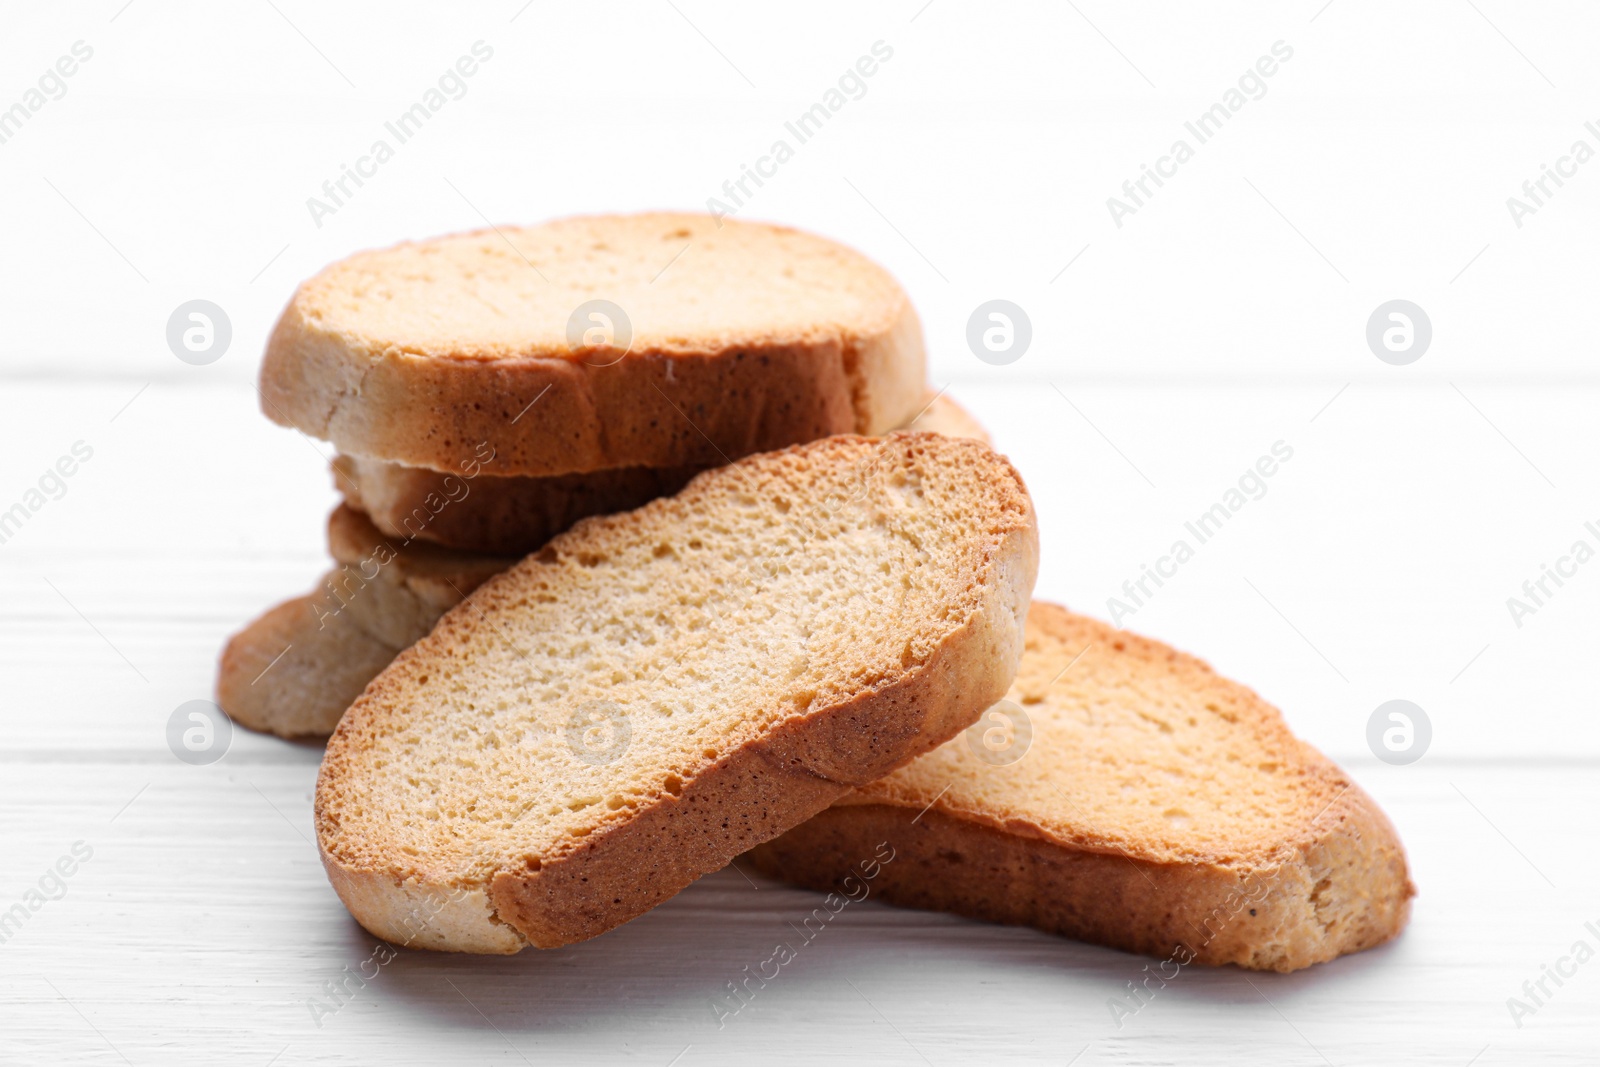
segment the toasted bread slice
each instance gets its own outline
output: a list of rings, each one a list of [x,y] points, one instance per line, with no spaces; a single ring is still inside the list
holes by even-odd
[[[1022,649],[1023,622],[1037,563],[1035,515],[1021,479],[1005,459],[976,442],[923,433],[897,433],[880,440],[841,435],[703,472],[679,494],[622,514],[588,519],[478,590],[379,675],[345,713],[324,757],[315,799],[319,846],[331,882],[356,919],[378,937],[449,950],[496,952],[561,945],[600,934],[669,898],[698,877],[957,734],[1006,691]]]
[[[881,780],[855,791],[812,820],[753,850],[756,867],[797,884],[831,890],[888,843],[894,858],[877,870],[871,890],[887,902],[1015,924],[1163,958],[1168,969],[1195,962],[1288,972],[1395,938],[1407,922],[1414,890],[1398,835],[1376,804],[1333,763],[1291,734],[1277,710],[1195,658],[1036,600],[1027,619],[1026,651],[1008,698],[963,736]]]
[[[333,442],[342,452],[446,472],[492,452],[500,475],[542,477],[615,468],[704,466],[837,433],[880,434],[907,421],[922,404],[925,359],[920,324],[903,289],[882,268],[845,246],[790,229],[693,213],[568,218],[530,227],[503,227],[360,253],[327,268],[298,289],[271,335],[260,374],[263,411],[271,419]]]
[[[327,737],[347,707],[398,652],[425,636],[442,615],[488,578],[514,564],[517,558],[482,555],[418,543],[396,545],[351,508],[342,505],[330,517],[328,534],[331,553],[340,566],[322,577],[315,592],[275,606],[231,638],[221,657],[216,685],[217,701],[231,719],[250,728],[287,737]]]
[[[367,515],[383,534],[490,553],[522,554],[535,549],[585,516],[630,509],[680,489],[703,467],[631,467],[549,477],[507,477],[494,474],[495,463],[470,463],[454,474],[350,455],[339,455],[333,462],[334,481],[348,505]],[[943,393],[924,399],[924,409],[906,428],[989,441],[981,424]]]

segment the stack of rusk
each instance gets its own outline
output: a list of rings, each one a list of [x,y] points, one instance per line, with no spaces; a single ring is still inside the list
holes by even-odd
[[[1252,692],[1171,649],[1031,598],[1040,542],[1025,483],[972,418],[927,382],[921,325],[903,289],[882,268],[842,245],[790,229],[690,214],[586,217],[459,235],[355,255],[302,284],[272,334],[260,378],[268,418],[333,443],[341,505],[328,520],[333,568],[313,592],[274,607],[230,640],[219,668],[218,702],[240,724],[289,737],[332,735],[317,788],[317,839],[330,880],[353,915],[376,936],[420,948],[499,953],[577,942],[627,922],[745,851],[762,871],[804,885],[1041,929],[1171,960],[1288,971],[1384,942],[1404,928],[1414,891],[1395,831],[1369,797]]]

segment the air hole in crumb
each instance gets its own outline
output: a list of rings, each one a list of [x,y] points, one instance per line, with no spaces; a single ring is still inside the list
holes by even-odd
[[[681,778],[674,774],[666,776],[663,787],[666,792],[674,797],[681,796],[683,785]]]
[[[673,550],[669,544],[662,543],[657,545],[653,552],[654,558],[660,558],[672,554]]]
[[[540,870],[542,866],[540,858],[535,856],[530,856],[525,858],[524,863],[525,869],[531,872],[536,872]]]

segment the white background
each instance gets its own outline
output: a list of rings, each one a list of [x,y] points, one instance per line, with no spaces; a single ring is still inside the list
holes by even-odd
[[[776,6],[665,0],[629,4],[321,5],[285,0],[215,4],[8,5],[0,34],[0,108],[12,104],[79,39],[95,54],[0,152],[0,511],[81,439],[95,454],[1,551],[0,909],[11,905],[78,839],[94,856],[0,953],[0,1061],[135,1063],[737,1062],[1438,1063],[1592,1062],[1600,1019],[1600,962],[1590,962],[1517,1028],[1505,1003],[1600,922],[1596,686],[1600,561],[1582,569],[1518,628],[1505,602],[1598,523],[1595,328],[1600,161],[1590,162],[1518,228],[1505,203],[1600,121],[1599,18],[1592,5],[1508,3],[1196,5],[897,3]],[[1295,730],[1348,767],[1397,822],[1421,890],[1411,929],[1394,945],[1286,977],[1192,970],[1119,1030],[1105,1006],[1145,961],[1024,931],[865,904],[853,907],[748,1009],[719,1030],[708,1002],[814,904],[814,895],[727,870],[594,943],[502,960],[403,954],[336,1016],[314,1024],[305,1000],[374,947],[326,886],[309,835],[317,748],[239,733],[220,764],[189,768],[166,750],[165,721],[182,701],[209,696],[221,642],[266,605],[306,589],[322,567],[328,447],[266,422],[251,387],[266,332],[298,280],[353,250],[447,231],[601,210],[700,209],[881,39],[895,54],[739,214],[802,226],[860,247],[902,278],[925,320],[933,379],[977,413],[1027,476],[1042,515],[1044,558],[1037,594],[1094,614],[1278,440],[1295,458],[1126,625],[1198,653],[1282,707]],[[317,227],[305,203],[480,39],[494,57],[357,195]],[[1115,226],[1105,204],[1280,39],[1294,56],[1139,212]],[[1379,763],[1364,740],[1368,715],[1393,697],[1418,702],[1433,721],[1432,747],[1410,767]],[[966,317],[996,296],[1027,309],[1035,338],[1021,360],[989,367],[966,348]],[[235,333],[220,362],[192,368],[166,348],[168,314],[193,297],[222,305]],[[1395,368],[1366,348],[1367,316],[1394,297],[1425,308],[1435,335],[1422,360]]]

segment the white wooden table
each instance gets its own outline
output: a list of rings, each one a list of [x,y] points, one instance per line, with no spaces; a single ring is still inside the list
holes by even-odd
[[[327,991],[372,957],[376,942],[349,918],[324,879],[311,838],[310,809],[319,748],[238,732],[220,763],[189,767],[166,748],[165,721],[182,701],[209,696],[217,651],[228,633],[267,604],[307,586],[322,566],[321,521],[333,498],[317,447],[264,421],[245,385],[105,378],[91,382],[5,382],[0,486],[13,497],[80,439],[94,454],[0,551],[0,639],[7,725],[0,755],[0,909],[41,885],[53,895],[0,945],[0,1063],[260,1064],[489,1062],[690,1064],[747,1062],[1444,1064],[1594,1063],[1600,1031],[1600,962],[1582,966],[1518,1029],[1505,1004],[1581,939],[1600,948],[1600,864],[1592,818],[1600,802],[1600,734],[1593,698],[1600,572],[1582,573],[1518,631],[1503,601],[1600,513],[1593,489],[1595,389],[1473,388],[1472,397],[1557,487],[1552,488],[1449,386],[1351,387],[1323,410],[1339,383],[1241,389],[1062,383],[1072,407],[1052,388],[959,386],[953,391],[987,423],[1024,472],[1040,505],[1045,556],[1038,594],[1105,616],[1105,598],[1276,439],[1293,442],[1294,461],[1129,624],[1198,652],[1286,709],[1294,728],[1349,767],[1398,824],[1421,892],[1410,929],[1396,944],[1288,976],[1190,969],[1119,1029],[1107,1005],[1146,961],[1034,933],[868,903],[850,908],[744,1010],[720,1026],[710,1002],[816,904],[817,896],[733,869],[708,877],[656,911],[591,943],[504,959],[403,952],[337,1001]],[[1420,763],[1388,767],[1366,750],[1365,720],[1377,703],[1403,695],[1429,711],[1435,739]],[[76,844],[92,856],[59,882],[46,875]]]

